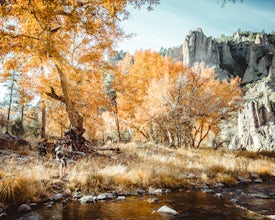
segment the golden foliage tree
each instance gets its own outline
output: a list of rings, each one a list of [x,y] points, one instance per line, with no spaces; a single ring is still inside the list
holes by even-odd
[[[131,4],[137,7],[147,3],[149,8],[154,4],[158,4],[158,0],[120,0],[116,1],[104,0],[99,1],[95,0],[66,0],[62,1],[58,0],[2,0],[0,6],[0,36],[1,42],[0,46],[1,54],[5,55],[11,51],[19,56],[27,58],[27,64],[23,70],[32,74],[33,78],[41,77],[40,72],[41,68],[48,71],[44,76],[45,80],[43,83],[48,96],[64,104],[68,118],[72,127],[70,134],[83,144],[82,134],[84,133],[83,122],[83,117],[90,117],[97,112],[88,113],[93,109],[98,110],[97,98],[100,94],[98,82],[101,77],[101,70],[103,67],[107,68],[104,58],[116,41],[124,35],[119,26],[119,22],[128,17],[127,5]],[[86,107],[88,102],[93,108],[82,111],[81,107]],[[46,79],[53,74],[55,83],[51,84],[51,82]],[[46,82],[50,84],[45,85]]]
[[[117,87],[119,116],[121,121],[126,121],[128,125],[134,128],[138,131],[148,140],[179,146],[185,146],[200,147],[202,143],[208,136],[210,131],[218,134],[221,120],[226,119],[238,108],[238,101],[240,93],[239,83],[239,79],[233,79],[229,82],[216,80],[214,70],[200,67],[195,70],[183,67],[181,63],[174,63],[171,59],[163,57],[156,53],[148,51],[140,51],[135,54],[133,63],[129,66],[129,62],[124,62],[120,69],[122,71],[126,68],[122,67],[126,65],[128,70],[127,74],[123,73],[118,74],[116,79],[121,83]]]

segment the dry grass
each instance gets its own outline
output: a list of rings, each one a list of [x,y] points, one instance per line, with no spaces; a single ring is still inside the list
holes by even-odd
[[[69,162],[67,171],[69,182],[64,187],[71,191],[81,190],[84,193],[114,190],[124,191],[138,188],[179,187],[184,187],[194,185],[198,186],[205,183],[214,184],[219,182],[229,185],[233,185],[237,183],[236,178],[238,175],[248,177],[252,174],[257,174],[263,178],[275,177],[275,160],[273,157],[253,156],[242,155],[227,151],[203,149],[171,149],[150,143],[140,145],[133,143],[116,145],[122,150],[120,155],[111,154],[112,158],[102,157],[85,158],[81,159],[76,162]],[[0,179],[1,183],[0,190],[3,191],[5,185],[3,179],[6,173],[10,173],[18,178],[24,177],[25,180],[29,180],[28,185],[23,183],[20,185],[19,190],[25,189],[29,196],[28,199],[39,200],[39,195],[48,195],[54,192],[53,187],[53,176],[58,176],[58,165],[53,158],[49,157],[43,161],[34,159],[30,162],[21,163],[13,159],[5,160],[0,166]],[[17,202],[16,195],[16,186],[10,183],[10,188],[15,188],[14,192],[10,191],[10,196],[3,196],[2,200]]]

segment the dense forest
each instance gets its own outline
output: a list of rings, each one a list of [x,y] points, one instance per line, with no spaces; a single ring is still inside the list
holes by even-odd
[[[151,51],[139,51],[132,55],[112,51],[112,45],[124,35],[119,28],[118,21],[126,18],[125,3],[111,4],[107,0],[106,4],[92,5],[88,3],[73,4],[69,1],[64,3],[52,2],[25,2],[14,4],[2,2],[1,13],[1,36],[2,40],[1,81],[6,88],[6,94],[1,110],[1,119],[2,133],[6,132],[25,137],[39,137],[52,139],[63,136],[65,132],[69,132],[74,140],[76,146],[84,144],[85,140],[93,140],[93,143],[104,144],[106,140],[119,141],[144,140],[176,146],[186,146],[199,147],[210,133],[219,134],[219,121],[228,119],[238,106],[240,91],[238,87],[239,79],[233,79],[229,81],[216,81],[214,71],[200,65],[195,69],[191,69]],[[136,1],[131,1],[136,7],[140,7],[140,2]],[[149,8],[157,1],[149,1]]]
[[[0,219],[127,219],[138,216],[144,219],[167,219],[163,212],[179,219],[196,215],[219,219],[257,219],[274,219],[274,178],[275,174],[274,151],[274,89],[275,81],[274,32],[268,35],[251,32],[238,31],[231,37],[222,36],[219,40],[206,37],[201,30],[190,32],[183,46],[167,49],[161,48],[159,52],[151,50],[137,50],[133,54],[115,49],[120,42],[130,36],[121,28],[121,23],[129,18],[131,12],[145,7],[151,12],[161,1],[154,0],[0,0],[0,90],[2,99],[0,103]],[[218,57],[226,61],[227,69],[234,70],[239,61],[255,74],[261,71],[256,81],[243,83],[243,79],[236,74],[227,74],[227,78],[219,78],[218,67],[222,66]],[[217,63],[184,63],[183,60],[208,59],[210,55]],[[159,208],[159,204],[175,203],[185,207],[179,213],[165,205]],[[265,212],[249,211],[249,202],[260,203]],[[222,0],[214,2],[224,8],[227,3],[243,2],[236,0]],[[251,148],[254,152],[244,151],[254,145],[259,148]],[[228,146],[233,143],[235,148],[230,151]],[[131,207],[127,214],[124,206]],[[239,41],[235,42],[235,35],[239,36]],[[128,196],[134,196],[124,204]],[[232,51],[227,43],[236,49]],[[169,199],[169,193],[176,198]],[[117,201],[105,203],[104,200]]]

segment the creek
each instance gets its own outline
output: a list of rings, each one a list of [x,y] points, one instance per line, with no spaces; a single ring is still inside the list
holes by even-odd
[[[199,191],[184,191],[174,190],[167,194],[148,196],[147,195],[126,197],[126,200],[120,201],[112,200],[100,201],[93,203],[82,204],[78,201],[74,201],[55,203],[52,208],[48,208],[41,206],[34,207],[32,212],[21,216],[17,214],[9,217],[22,220],[31,219],[38,219],[34,217],[40,216],[44,219],[62,220],[65,219],[75,219],[80,220],[84,219],[101,220],[137,220],[141,219],[145,220],[179,219],[197,220],[199,219],[210,220],[254,219],[244,216],[243,210],[235,207],[237,205],[246,208],[262,215],[269,216],[273,215],[275,218],[275,182],[244,185],[230,188],[215,188],[213,193],[206,193]],[[179,215],[175,216],[167,214],[163,214],[155,212],[159,207],[165,205],[177,211]],[[158,198],[158,203],[148,203],[149,198]],[[230,199],[237,199],[238,203],[233,203]],[[217,193],[221,193],[221,197],[214,196]]]

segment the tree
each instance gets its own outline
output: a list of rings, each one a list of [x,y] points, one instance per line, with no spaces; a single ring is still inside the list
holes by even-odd
[[[193,147],[197,148],[201,146],[204,140],[208,137],[210,132],[218,134],[220,122],[229,118],[232,113],[238,108],[238,101],[240,93],[239,83],[239,79],[233,79],[229,81],[222,81],[216,80],[216,76],[212,69],[207,69],[200,66],[195,70],[185,67],[180,63],[174,63],[170,58],[165,58],[158,54],[150,51],[138,51],[134,57],[134,62],[128,69],[128,74],[121,73],[117,79],[121,83],[116,88],[118,95],[118,100],[119,118],[140,133],[144,139],[171,145]],[[128,66],[127,62],[123,64]],[[126,68],[119,68],[123,70]]]
[[[148,113],[153,111],[157,107],[146,102],[146,98],[148,94],[148,90],[152,83],[153,82],[161,79],[168,75],[177,75],[178,71],[185,69],[179,64],[175,64],[172,60],[167,57],[162,57],[159,53],[148,50],[146,51],[137,51],[133,57],[125,55],[124,61],[120,62],[117,74],[114,80],[114,87],[117,93],[117,100],[119,112],[119,118],[130,127],[134,129],[146,139],[150,139],[150,134],[148,133],[148,129],[150,118],[147,117]],[[159,90],[165,86],[162,84]],[[145,106],[151,106],[150,110]]]
[[[234,3],[239,2],[243,2],[243,0],[217,0],[215,1],[221,4],[221,7],[223,7],[228,3]]]
[[[9,54],[6,58],[2,60],[2,64],[5,71],[1,74],[0,79],[4,86],[7,90],[8,94],[7,99],[7,103],[8,107],[6,125],[5,124],[6,132],[9,133],[10,129],[10,125],[12,109],[14,103],[17,98],[18,100],[18,88],[19,72],[16,70],[20,68],[19,65],[19,60],[11,54]]]
[[[116,1],[104,0],[100,1],[90,0],[85,1],[67,0],[62,1],[58,0],[13,0],[15,1],[2,0],[0,8],[0,34],[1,42],[0,49],[3,55],[12,51],[21,57],[27,57],[28,63],[23,70],[32,74],[38,74],[41,67],[49,71],[45,78],[52,74],[58,77],[59,81],[56,85],[48,84],[46,94],[53,99],[63,103],[65,107],[71,127],[71,135],[76,142],[76,145],[83,144],[84,140],[82,136],[85,131],[83,126],[85,113],[81,112],[80,107],[92,100],[88,97],[92,90],[83,87],[90,81],[98,81],[101,76],[100,69],[107,65],[104,58],[108,53],[117,40],[124,36],[124,34],[118,25],[120,21],[127,18],[129,13],[126,8],[128,4],[140,7],[144,4],[148,4],[149,9],[159,1],[155,0],[134,0]],[[78,94],[81,90],[82,94]],[[81,101],[78,97],[82,97]]]

